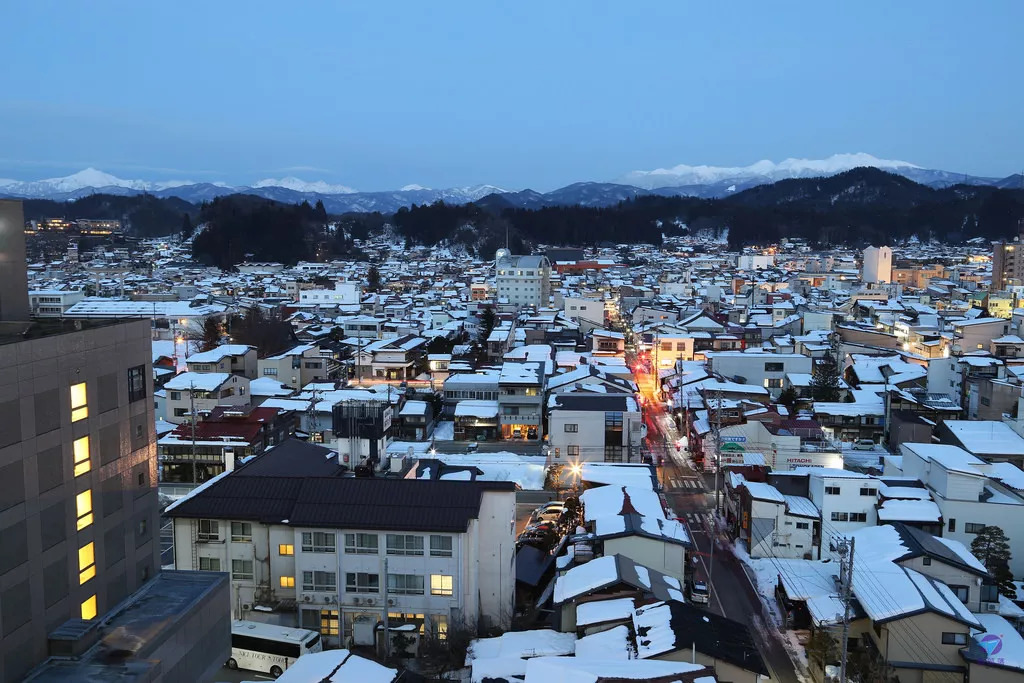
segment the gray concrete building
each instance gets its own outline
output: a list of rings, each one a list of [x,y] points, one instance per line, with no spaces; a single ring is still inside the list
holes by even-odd
[[[120,602],[159,572],[158,514],[150,332],[149,321],[69,320],[29,320],[27,296],[21,209],[16,203],[0,202],[0,368],[0,681],[17,681],[48,655],[48,634],[72,619],[93,619]]]

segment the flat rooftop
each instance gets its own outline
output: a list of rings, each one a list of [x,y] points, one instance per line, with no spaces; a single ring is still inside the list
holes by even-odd
[[[0,321],[0,344],[7,344],[49,337],[122,324],[137,322],[132,320],[108,318],[109,319],[42,319],[26,321]]]
[[[182,620],[190,615],[193,607],[208,599],[221,585],[227,583],[227,574],[214,572],[163,571],[106,614],[92,621],[71,620],[50,633],[50,640],[77,640],[102,624],[98,642],[76,659],[52,657],[41,664],[23,680],[34,683],[93,683],[147,681],[161,662],[151,658],[167,640],[177,637]]]

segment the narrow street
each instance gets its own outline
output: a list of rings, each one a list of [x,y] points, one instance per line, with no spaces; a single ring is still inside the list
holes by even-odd
[[[656,461],[660,455],[664,464],[657,469],[667,503],[678,519],[686,525],[695,545],[694,556],[698,561],[699,572],[708,577],[711,595],[708,607],[713,612],[748,625],[774,680],[786,683],[799,683],[793,664],[774,625],[764,623],[762,604],[742,566],[729,549],[727,534],[713,534],[713,511],[715,503],[715,475],[698,473],[691,467],[686,454],[686,443],[673,418],[656,395],[657,384],[655,376],[637,363],[633,355],[626,360],[634,370],[636,381],[645,400],[644,419],[648,429],[648,445]],[[718,545],[712,550],[713,539]]]

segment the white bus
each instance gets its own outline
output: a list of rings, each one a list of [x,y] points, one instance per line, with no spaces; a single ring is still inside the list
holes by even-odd
[[[231,657],[225,664],[232,669],[240,668],[268,673],[276,678],[291,666],[301,655],[322,651],[321,634],[310,630],[286,627],[251,621],[237,620],[232,622],[232,648]]]

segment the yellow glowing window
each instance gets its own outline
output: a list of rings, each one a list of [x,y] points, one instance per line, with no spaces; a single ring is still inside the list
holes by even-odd
[[[435,575],[431,575],[431,595],[440,595],[449,596],[453,595],[453,577],[449,575]]]
[[[90,458],[89,441],[89,437],[85,436],[78,439],[73,442],[73,450],[74,476],[79,476],[90,471],[91,467]]]
[[[92,524],[93,520],[93,512],[91,490],[87,490],[76,495],[77,525],[77,529],[81,530]]]
[[[81,603],[81,618],[86,620],[95,618],[97,613],[97,603],[96,596],[94,595]]]
[[[294,546],[291,544],[279,544],[279,555],[286,556],[290,556],[294,555]]]
[[[295,578],[292,576],[280,576],[280,586],[283,588],[294,588],[295,584]]]
[[[96,575],[94,545],[95,543],[91,542],[79,549],[79,559],[80,585],[85,583]]]
[[[86,393],[86,383],[80,383],[71,386],[71,421],[75,422],[88,417],[88,411]]]

